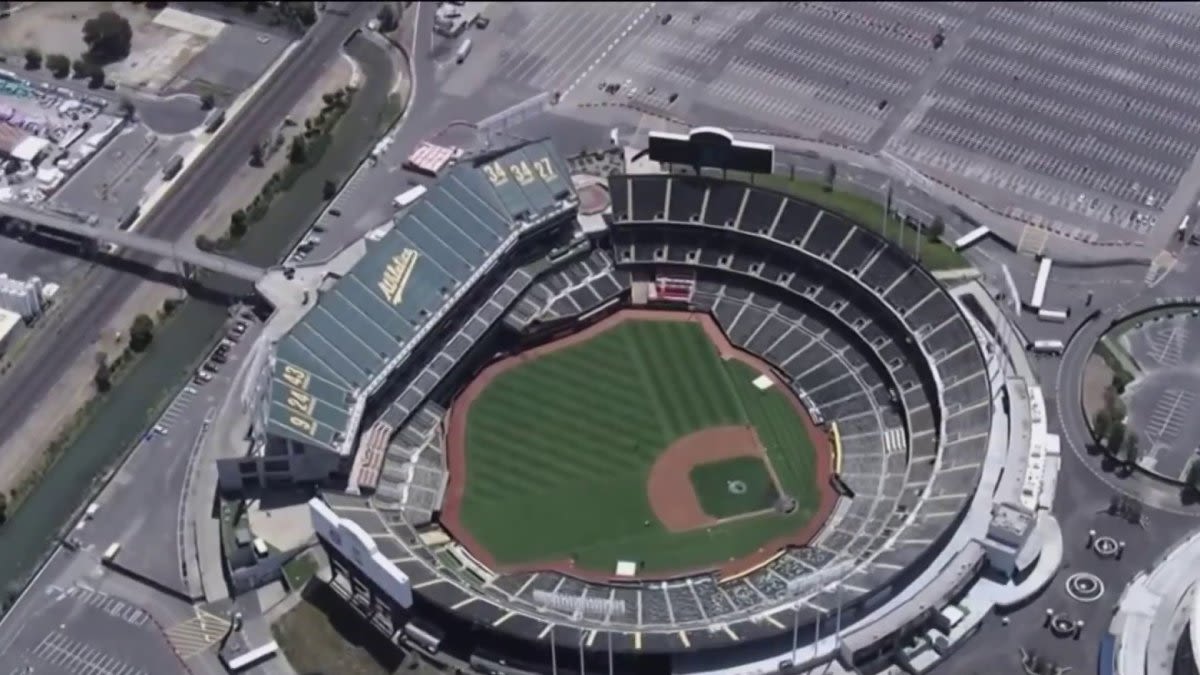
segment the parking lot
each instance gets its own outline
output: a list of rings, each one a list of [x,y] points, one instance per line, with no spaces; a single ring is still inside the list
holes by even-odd
[[[94,156],[119,132],[124,123],[117,117],[105,112],[104,100],[91,97],[82,99],[70,91],[23,78],[0,75],[0,153],[8,158],[7,170],[0,174],[0,201],[38,204],[54,193],[75,170]]]
[[[108,143],[106,147],[63,184],[51,200],[52,205],[62,211],[77,214],[85,219],[95,218],[97,224],[106,227],[126,227],[136,215],[136,209],[156,179],[161,179],[165,168],[169,162],[183,147],[186,141],[184,137],[166,138],[160,137],[141,125],[128,126]]]
[[[152,675],[181,672],[180,662],[152,611],[162,611],[165,622],[174,623],[176,616],[183,617],[182,608],[150,597],[124,580],[103,572],[95,559],[85,555],[76,555],[72,558],[63,557],[52,563],[48,573],[55,582],[27,595],[11,612],[0,628],[0,673],[25,675],[43,673],[70,675]]]
[[[1141,454],[1139,461],[1142,466],[1172,478],[1182,479],[1190,462],[1196,457],[1200,446],[1200,379],[1196,366],[1200,364],[1200,320],[1186,313],[1180,316],[1149,321],[1123,335],[1120,340],[1143,372],[1123,396],[1129,415],[1129,428],[1138,434]]]
[[[964,3],[782,3],[774,5],[716,5],[705,3],[660,3],[622,48],[619,57],[598,67],[581,93],[591,101],[632,102],[642,107],[688,119],[712,119],[727,126],[786,130],[843,143],[865,143],[880,129],[898,102],[909,92],[936,54],[930,43],[940,24],[946,30],[957,28],[970,8]],[[621,84],[621,90],[608,95],[601,86],[606,83]]]
[[[1200,29],[1200,17],[1159,3],[1087,5],[1072,2],[992,6],[978,22],[965,47],[926,97],[927,107],[910,132],[893,138],[888,148],[913,163],[962,185],[983,185],[1005,195],[1062,210],[1064,221],[1098,222],[1110,233],[1123,230],[1129,239],[1148,233],[1156,223],[1155,215],[1174,190],[1200,146],[1200,123],[1193,113],[1200,100],[1200,50],[1190,38]],[[1012,215],[1030,216],[1019,210]]]

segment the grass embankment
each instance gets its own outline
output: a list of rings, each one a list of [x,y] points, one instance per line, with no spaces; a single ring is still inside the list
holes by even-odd
[[[130,338],[111,362],[103,353],[97,353],[97,367],[92,386],[94,390],[81,408],[77,410],[46,448],[16,481],[7,494],[0,493],[0,525],[16,513],[45,475],[61,458],[65,449],[77,440],[108,392],[122,381],[150,345],[156,328],[169,319],[179,305],[180,300],[168,299],[154,318],[140,314],[128,333]],[[165,395],[151,408],[147,410],[147,417],[140,424],[149,424],[165,406],[167,399]]]
[[[915,228],[890,213],[885,222],[883,217],[884,207],[872,199],[838,189],[829,189],[828,184],[777,174],[747,174],[727,171],[727,178],[738,180],[785,193],[813,203],[829,211],[837,213],[857,224],[878,233],[886,238],[911,250],[914,241],[920,238],[919,257],[923,266],[932,271],[968,268],[972,267],[965,257],[933,233],[923,229],[919,235]]]

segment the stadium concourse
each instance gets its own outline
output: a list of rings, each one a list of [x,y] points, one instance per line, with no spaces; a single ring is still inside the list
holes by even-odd
[[[314,526],[333,563],[335,589],[391,638],[420,646],[431,656],[483,672],[757,673],[927,670],[974,632],[992,608],[1021,603],[1049,583],[1062,558],[1061,535],[1049,511],[1058,463],[1055,438],[1046,433],[1044,404],[1021,347],[1006,342],[1002,314],[982,287],[944,288],[901,249],[836,213],[768,189],[724,179],[722,170],[771,167],[772,147],[737,143],[721,129],[654,139],[647,172],[571,177],[551,143],[539,140],[458,159],[416,203],[324,265],[284,269],[259,285],[276,308],[260,363],[262,376],[244,396],[257,407],[252,454],[222,464],[222,486],[233,491],[317,480],[323,489],[310,505]],[[836,505],[807,544],[780,546],[757,565],[732,574],[698,571],[638,582],[636,555],[605,578],[582,578],[560,569],[493,570],[439,521],[454,465],[448,463],[447,415],[457,397],[491,362],[586,328],[629,308],[707,314],[732,346],[764,362],[829,437]],[[603,214],[580,214],[574,185],[604,186],[612,204]],[[677,168],[680,157],[699,157],[686,172]]]

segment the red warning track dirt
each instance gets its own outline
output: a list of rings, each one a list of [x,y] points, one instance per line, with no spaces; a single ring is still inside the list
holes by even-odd
[[[838,496],[830,484],[832,473],[832,446],[827,434],[815,424],[802,402],[789,389],[766,362],[734,346],[708,314],[659,310],[623,309],[607,317],[544,344],[501,359],[483,369],[458,396],[450,408],[446,425],[446,447],[449,479],[440,517],[441,525],[480,562],[498,573],[554,571],[591,581],[666,579],[707,572],[726,578],[747,572],[771,560],[783,547],[804,545],[813,540],[834,510]],[[669,570],[618,579],[609,571],[576,568],[569,559],[502,566],[461,522],[461,507],[466,488],[466,424],[470,407],[495,377],[526,362],[585,341],[624,322],[648,320],[698,322],[723,358],[740,360],[770,378],[779,392],[787,396],[800,416],[816,452],[814,481],[819,494],[819,506],[803,527],[768,542],[753,553],[700,569]],[[669,530],[680,531],[718,524],[702,511],[690,483],[689,472],[693,465],[749,454],[764,456],[756,434],[750,428],[749,450],[743,452],[744,442],[715,444],[716,439],[702,438],[710,434],[747,434],[745,427],[718,427],[691,434],[674,442],[655,463],[648,481],[648,496],[655,513]],[[698,459],[692,452],[721,453]],[[690,449],[682,444],[695,442]]]

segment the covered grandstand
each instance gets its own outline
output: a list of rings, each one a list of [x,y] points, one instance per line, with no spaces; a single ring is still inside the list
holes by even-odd
[[[523,289],[521,273],[504,270],[501,263],[519,255],[522,246],[576,208],[578,201],[563,162],[548,142],[534,142],[483,155],[455,167],[407,211],[338,257],[354,257],[341,263],[345,272],[323,278],[314,296],[305,290],[301,310],[290,325],[272,325],[278,335],[264,364],[259,386],[261,400],[254,432],[257,461],[233,460],[220,463],[221,485],[225,490],[308,481],[361,481],[372,487],[379,479],[383,445],[396,425],[394,415],[384,415],[367,436],[365,452],[355,452],[361,420],[373,395],[439,332],[455,333],[463,339],[474,339],[504,311],[505,287],[511,300]],[[408,389],[427,393],[454,363],[454,342],[447,353],[422,361],[420,375]],[[512,272],[498,289],[481,281]],[[478,298],[481,287],[491,297]]]

